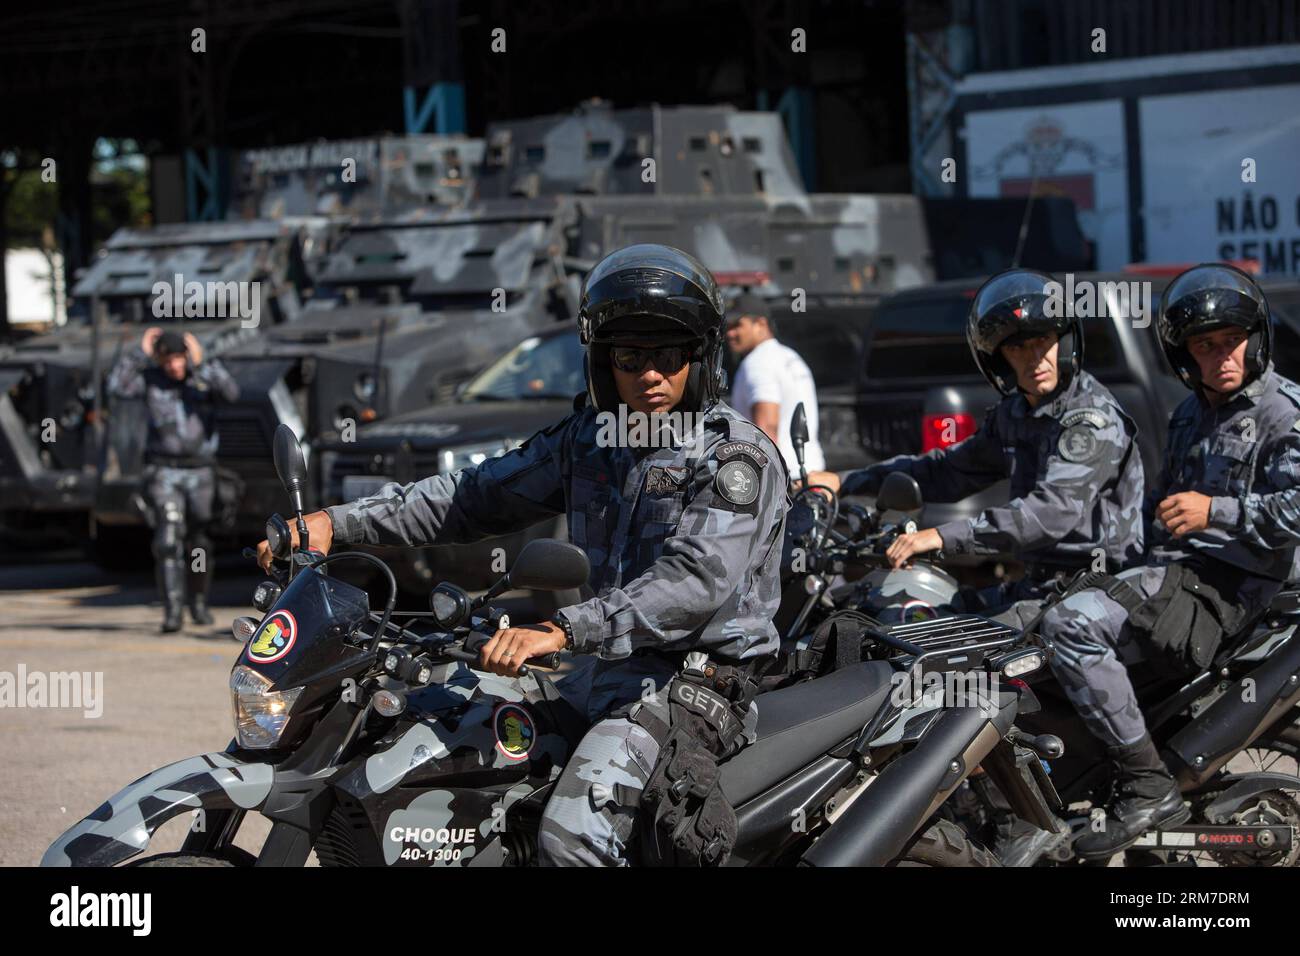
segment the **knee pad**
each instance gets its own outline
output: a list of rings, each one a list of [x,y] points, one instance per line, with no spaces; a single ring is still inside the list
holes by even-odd
[[[153,539],[153,552],[156,559],[180,558],[182,554],[183,542],[183,527],[179,521],[164,520],[156,527]]]

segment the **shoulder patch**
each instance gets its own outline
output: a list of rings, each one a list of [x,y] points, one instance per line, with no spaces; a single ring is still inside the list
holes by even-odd
[[[1096,429],[1100,429],[1106,427],[1108,423],[1106,416],[1099,410],[1087,407],[1071,409],[1061,416],[1060,421],[1063,428],[1067,429],[1079,425],[1086,425]]]
[[[765,468],[768,463],[768,457],[759,447],[749,442],[732,440],[719,444],[716,449],[716,457],[721,462],[742,456],[748,456],[761,468]]]
[[[744,457],[735,457],[721,463],[716,474],[715,484],[719,494],[727,501],[734,505],[743,507],[754,503],[760,493],[761,483],[758,469]]]
[[[1090,461],[1098,454],[1100,447],[1095,434],[1095,429],[1086,424],[1076,424],[1062,431],[1058,440],[1058,450],[1062,458],[1068,461],[1078,463]]]

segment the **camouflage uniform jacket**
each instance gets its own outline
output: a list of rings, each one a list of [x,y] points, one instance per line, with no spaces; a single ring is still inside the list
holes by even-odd
[[[1300,388],[1268,366],[1264,373],[1216,408],[1209,405],[1199,391],[1189,397],[1173,412],[1163,471],[1147,500],[1145,513],[1150,526],[1151,556],[1156,563],[1183,560],[1192,554],[1216,559],[1252,575],[1283,583],[1295,577],[1294,564],[1300,537]],[[1172,537],[1162,524],[1153,520],[1156,506],[1166,497],[1191,490],[1212,497],[1207,529],[1179,538]]]
[[[517,531],[553,515],[566,514],[570,540],[588,554],[592,567],[589,583],[596,597],[560,611],[572,626],[575,648],[613,661],[639,650],[682,651],[698,647],[725,658],[744,659],[776,652],[780,639],[771,621],[779,602],[779,564],[787,502],[787,478],[781,457],[765,434],[725,404],[715,404],[703,416],[701,427],[683,442],[669,442],[667,447],[628,448],[608,439],[608,419],[586,406],[581,396],[573,414],[504,455],[449,475],[435,475],[405,486],[391,483],[370,497],[328,509],[336,543],[415,547],[470,542]]]
[[[1027,562],[1081,568],[1092,564],[1094,548],[1103,550],[1111,570],[1129,566],[1141,558],[1143,547],[1142,505],[1145,475],[1136,441],[1137,427],[1105,387],[1087,372],[1080,372],[1059,396],[1032,409],[1022,394],[1008,396],[992,409],[978,431],[958,444],[919,456],[899,456],[850,474],[843,482],[842,494],[876,494],[886,474],[901,470],[916,479],[927,501],[953,502],[1009,478],[1011,499],[1007,505],[986,509],[974,518],[944,523],[936,529],[951,554],[1014,554]]]
[[[231,403],[239,398],[239,386],[220,362],[214,359],[203,362],[182,381],[174,381],[138,349],[121,357],[110,374],[107,384],[109,394],[117,398],[143,398],[148,412],[148,431],[145,448],[146,457],[162,456],[210,461],[215,458],[218,440],[214,427],[214,403],[219,398]]]

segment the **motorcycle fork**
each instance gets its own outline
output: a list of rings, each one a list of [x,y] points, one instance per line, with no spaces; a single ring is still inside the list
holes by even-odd
[[[231,809],[204,810],[202,816],[196,817],[182,844],[181,852],[186,853],[219,855],[232,844],[246,814],[245,809]]]
[[[1049,832],[1055,831],[1056,827],[1053,806],[1061,810],[1061,802],[1036,755],[1025,749],[1015,747],[1009,740],[1002,739],[982,761],[981,766],[992,782],[1006,800],[1015,815]]]

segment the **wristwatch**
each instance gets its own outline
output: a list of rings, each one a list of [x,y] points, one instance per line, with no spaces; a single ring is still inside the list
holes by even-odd
[[[574,649],[574,636],[572,626],[568,620],[562,616],[558,615],[550,621],[551,623],[560,628],[565,634],[565,641],[564,650],[571,651]]]

